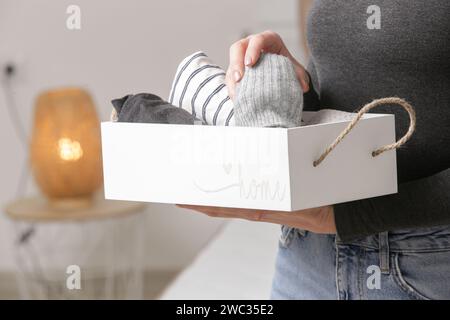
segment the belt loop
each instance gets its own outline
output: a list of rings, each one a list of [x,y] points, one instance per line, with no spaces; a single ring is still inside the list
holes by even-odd
[[[382,274],[389,274],[390,272],[389,259],[389,241],[388,232],[381,232],[383,233],[379,233],[379,255],[380,269]]]

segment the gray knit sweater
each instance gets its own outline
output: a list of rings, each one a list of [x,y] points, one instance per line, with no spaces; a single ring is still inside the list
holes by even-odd
[[[339,237],[345,241],[385,231],[450,224],[450,131],[450,1],[442,0],[413,1],[407,0],[316,0],[308,20],[308,40],[312,58],[308,68],[316,90],[305,95],[305,110],[317,110],[323,107],[331,107],[345,111],[353,111],[376,98],[396,96],[406,99],[415,107],[417,115],[417,129],[412,139],[397,152],[399,184],[399,194],[335,205],[335,217]],[[395,114],[397,137],[401,137],[406,131],[409,124],[407,113],[397,106],[378,107],[374,112]],[[373,11],[367,12],[370,5],[377,5],[380,10],[379,29],[375,27]]]

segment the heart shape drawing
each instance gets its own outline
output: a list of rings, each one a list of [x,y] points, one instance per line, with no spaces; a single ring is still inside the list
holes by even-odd
[[[232,167],[232,164],[231,163],[225,164],[224,162],[223,167],[224,171],[229,175],[231,171]]]

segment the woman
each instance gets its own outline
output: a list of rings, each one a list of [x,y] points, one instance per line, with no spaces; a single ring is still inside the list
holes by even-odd
[[[305,110],[317,110],[323,107],[331,107],[345,111],[352,111],[376,98],[398,96],[406,99],[415,107],[417,115],[417,128],[415,134],[405,147],[397,151],[399,190],[397,194],[289,213],[253,210],[192,206],[184,206],[215,217],[237,218],[274,223],[283,225],[271,298],[306,299],[450,299],[450,146],[450,12],[450,2],[439,0],[422,1],[392,0],[363,1],[319,0],[314,3],[308,21],[308,42],[311,53],[311,59],[307,70],[292,56],[278,35],[269,31],[242,39],[231,46],[227,83],[231,97],[247,66],[252,67],[258,60],[261,50],[286,56],[292,61],[304,92]],[[409,125],[407,114],[396,106],[379,107],[375,112],[395,114],[397,137],[403,135]]]

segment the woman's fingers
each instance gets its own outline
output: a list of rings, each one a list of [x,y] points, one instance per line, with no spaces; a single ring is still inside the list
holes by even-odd
[[[235,95],[235,89],[236,85],[243,77],[245,70],[245,66],[251,67],[258,61],[262,51],[270,52],[280,54],[288,54],[279,35],[271,31],[265,31],[265,32],[247,37],[236,42],[230,47],[229,57],[230,63],[227,71],[226,80],[226,84],[231,98],[234,99]]]
[[[231,44],[229,55],[230,64],[229,65],[226,76],[226,84],[231,98],[234,98],[235,94],[235,89],[236,83],[240,81],[244,73],[245,66],[244,65],[245,54],[247,49],[248,43],[248,38],[237,41],[232,46]]]
[[[261,52],[267,44],[266,42],[267,40],[264,35],[263,33],[252,36],[251,35],[248,39],[248,46],[245,55],[244,62],[245,66],[251,67],[252,66],[259,60],[261,53]]]
[[[310,78],[307,72],[303,67],[302,65],[295,61],[294,64],[295,71],[298,79],[300,83],[302,89],[305,93],[309,91],[310,87]]]
[[[196,211],[207,215],[211,217],[241,219],[279,224],[310,231],[317,233],[330,234],[336,234],[336,227],[334,219],[334,211],[332,206],[328,206],[289,212],[247,209],[229,208],[205,206],[187,205],[176,205],[179,207]]]
[[[262,52],[268,52],[276,54],[288,55],[288,51],[285,47],[283,42],[279,35],[271,31],[267,31],[254,35],[248,37],[248,45],[244,61],[245,66],[251,67],[258,61],[260,57]]]
[[[310,79],[308,73],[300,63],[294,59],[284,44],[284,42],[278,34],[272,31],[266,31],[261,33],[247,37],[236,42],[230,47],[230,64],[226,76],[226,83],[230,97],[234,100],[235,96],[235,89],[237,84],[243,77],[245,70],[245,66],[251,67],[255,65],[259,59],[262,52],[268,52],[285,56],[291,60],[294,66],[296,74],[303,92],[308,92],[310,88]]]
[[[184,205],[176,205],[181,208],[182,208],[196,211],[207,215],[211,217],[222,218],[227,218],[242,219],[254,221],[261,221],[262,215],[266,212],[262,210],[240,209],[232,208],[216,207],[206,206]]]
[[[229,96],[233,101],[235,97],[235,88],[236,84],[234,80],[232,78],[232,70],[229,68],[228,67],[226,74],[225,81]]]

